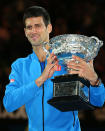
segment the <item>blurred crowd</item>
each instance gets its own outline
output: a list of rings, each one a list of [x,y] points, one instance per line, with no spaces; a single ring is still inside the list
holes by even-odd
[[[15,60],[20,57],[26,57],[32,50],[31,45],[30,45],[25,37],[24,33],[24,29],[22,21],[23,13],[25,8],[33,5],[37,5],[42,6],[46,8],[50,14],[53,26],[53,30],[51,34],[51,37],[62,34],[68,34],[66,33],[73,34],[80,34],[90,36],[96,36],[104,42],[105,40],[105,6],[104,8],[105,3],[104,0],[65,0],[51,0],[4,0],[0,2],[0,54],[0,105],[2,105],[2,99],[4,94],[5,86],[8,82],[8,76],[11,70],[11,63]],[[102,80],[105,85],[105,45],[103,45],[103,46],[100,50],[98,55],[95,59],[94,62],[95,68]],[[3,110],[3,106],[1,106],[2,111]]]

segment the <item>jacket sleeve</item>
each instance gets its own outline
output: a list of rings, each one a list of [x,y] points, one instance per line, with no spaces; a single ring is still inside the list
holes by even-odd
[[[102,82],[99,87],[94,87],[90,86],[90,103],[95,106],[102,107],[104,103],[105,97],[105,90],[104,85]]]
[[[29,83],[24,85],[22,82],[22,74],[20,70],[18,69],[16,64],[12,64],[12,68],[9,78],[10,82],[6,87],[5,94],[3,99],[3,103],[5,108],[8,112],[11,112],[17,109],[23,105],[27,103],[41,92],[39,91],[42,90],[42,87],[39,88],[35,83],[35,80],[34,80]]]

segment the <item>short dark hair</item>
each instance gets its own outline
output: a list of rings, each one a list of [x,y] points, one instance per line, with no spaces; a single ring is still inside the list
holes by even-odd
[[[45,11],[47,10],[42,7],[38,6],[32,6],[28,8],[24,11],[23,22],[25,28],[25,20],[28,18],[33,17],[37,17],[42,16],[45,26],[47,27],[47,25],[51,23],[50,17],[47,11]]]

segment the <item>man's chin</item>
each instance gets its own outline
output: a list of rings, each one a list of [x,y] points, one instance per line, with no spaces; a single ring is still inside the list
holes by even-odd
[[[32,46],[41,46],[42,45],[43,41],[37,41],[29,40]]]
[[[34,46],[41,46],[43,44],[39,43],[31,43],[33,47]]]

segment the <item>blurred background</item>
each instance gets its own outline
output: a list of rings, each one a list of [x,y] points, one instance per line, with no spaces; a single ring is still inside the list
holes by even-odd
[[[27,115],[26,117],[24,106],[12,113],[7,113],[4,108],[3,105],[2,101],[4,94],[5,89],[5,85],[8,84],[8,77],[11,70],[11,65],[13,61],[20,57],[26,57],[30,52],[31,54],[31,46],[30,44],[25,37],[24,32],[22,20],[24,9],[30,6],[34,5],[38,5],[43,7],[46,8],[49,13],[50,14],[53,26],[53,30],[50,37],[51,37],[62,34],[80,34],[90,36],[96,36],[104,42],[105,40],[105,1],[103,0],[2,0],[4,1],[0,1],[0,131],[28,131],[27,126]],[[105,131],[105,106],[101,107],[103,108],[98,108],[93,111],[83,111],[79,112],[79,115],[82,131]],[[101,78],[104,84],[105,84],[105,44],[101,48],[97,57],[95,58],[94,63],[95,69],[98,74]]]

